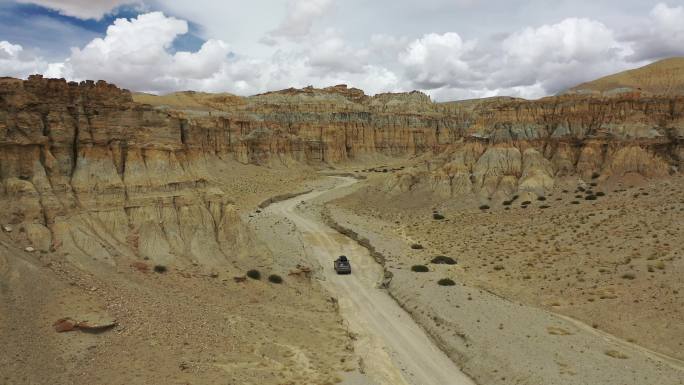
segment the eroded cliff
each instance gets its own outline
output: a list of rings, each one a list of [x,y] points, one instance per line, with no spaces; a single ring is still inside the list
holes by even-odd
[[[649,178],[665,176],[682,168],[682,139],[684,135],[684,96],[646,96],[630,93],[607,97],[584,95],[568,95],[531,101],[512,98],[497,98],[436,104],[420,92],[367,96],[360,90],[341,85],[324,89],[291,89],[244,98],[205,94],[183,93],[160,97],[136,96],[142,101],[152,104],[185,122],[189,131],[203,134],[187,136],[206,140],[193,146],[231,153],[238,161],[262,164],[291,161],[336,163],[376,154],[391,156],[408,156],[431,154],[423,164],[400,173],[387,184],[390,191],[406,191],[423,188],[447,197],[465,193],[475,193],[485,199],[509,196],[517,192],[541,194],[552,186],[557,178],[568,176],[612,178],[633,175]],[[185,109],[179,102],[184,99]]]
[[[132,255],[167,264],[180,258],[214,267],[245,256],[254,245],[240,223],[233,197],[221,188],[223,179],[237,177],[230,174],[234,163],[265,165],[337,163],[377,156],[409,156],[429,154],[421,164],[396,174],[388,183],[387,190],[396,192],[426,189],[445,197],[474,193],[482,199],[503,200],[520,193],[543,195],[560,177],[577,176],[582,178],[663,177],[683,167],[684,97],[627,94],[611,97],[569,95],[530,101],[510,97],[437,104],[420,92],[366,96],[362,91],[341,85],[324,89],[291,89],[243,98],[225,94],[180,93],[159,97],[148,95],[134,95],[104,82],[71,83],[37,76],[25,81],[7,78],[0,80],[0,169],[3,223],[21,225],[30,243],[42,250],[56,250],[67,256],[83,254],[112,265],[119,255]]]
[[[173,116],[133,102],[131,94],[105,82],[68,83],[64,81],[33,77],[26,81],[11,79],[0,79],[0,210],[3,223],[20,229],[12,235],[20,241],[25,238],[37,250],[59,252],[72,262],[82,266],[97,262],[112,265],[122,256],[148,259],[156,263],[197,262],[209,267],[226,266],[246,255],[250,246],[250,239],[239,218],[236,208],[229,195],[220,189],[220,173],[229,166],[214,152],[190,146],[186,141],[184,122]]]

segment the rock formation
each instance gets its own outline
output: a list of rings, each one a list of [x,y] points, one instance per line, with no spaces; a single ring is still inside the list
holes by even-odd
[[[342,85],[323,89],[291,89],[244,98],[226,94],[180,93],[164,96],[136,95],[101,81],[76,83],[34,76],[25,81],[7,78],[0,79],[0,222],[16,226],[40,250],[55,250],[67,256],[86,255],[106,264],[115,264],[119,255],[135,256],[163,263],[184,260],[214,266],[246,256],[250,241],[230,197],[219,186],[229,160],[260,165],[337,163],[376,155],[397,156],[433,154],[426,163],[398,173],[388,182],[389,191],[406,191],[423,188],[447,197],[473,192],[483,199],[502,200],[519,193],[542,195],[562,176],[617,178],[633,174],[651,178],[665,176],[684,168],[684,96],[629,93],[610,96],[572,94],[529,101],[510,97],[435,104],[422,92],[366,96],[363,91]]]
[[[245,255],[249,240],[232,203],[213,181],[215,177],[209,171],[219,160],[212,152],[186,143],[184,121],[133,102],[131,94],[105,82],[68,83],[63,80],[44,79],[37,76],[25,81],[4,78],[0,83],[0,222],[18,226],[32,244],[42,251],[56,251],[83,268],[94,262],[114,265],[120,256],[135,256],[163,264],[180,260],[198,262],[207,266],[224,266],[228,260],[234,261]]]

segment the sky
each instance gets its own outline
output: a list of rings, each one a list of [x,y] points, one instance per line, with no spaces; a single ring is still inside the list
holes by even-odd
[[[504,95],[534,98],[552,95],[583,82],[673,56],[684,56],[684,0],[647,1],[641,0],[253,0],[0,0],[0,75],[23,78],[34,73],[71,80],[105,80],[135,91],[161,93],[188,90],[249,95],[291,87],[322,87],[343,84],[363,89],[367,94],[420,90],[441,101]]]

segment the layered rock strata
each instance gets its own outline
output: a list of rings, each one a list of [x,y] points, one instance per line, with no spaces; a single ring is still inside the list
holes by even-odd
[[[3,223],[20,226],[26,237],[39,249],[92,257],[85,259],[114,264],[119,255],[130,255],[168,264],[179,259],[215,266],[246,256],[253,246],[239,219],[232,198],[220,188],[222,178],[230,177],[230,162],[259,165],[336,163],[378,155],[403,156],[435,154],[420,166],[397,173],[388,183],[388,191],[407,191],[424,188],[447,197],[471,192],[489,199],[504,199],[521,191],[543,195],[561,176],[612,178],[634,174],[645,177],[666,176],[684,167],[684,96],[643,96],[636,94],[602,97],[570,95],[530,101],[508,97],[449,103],[434,103],[421,92],[367,96],[360,90],[341,85],[324,89],[291,89],[244,98],[223,94],[182,93],[165,96],[135,95],[104,82],[75,83],[35,76],[27,80],[0,78],[0,201]]]

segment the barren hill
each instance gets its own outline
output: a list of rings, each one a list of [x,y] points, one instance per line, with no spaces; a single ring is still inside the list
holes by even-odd
[[[666,95],[680,95],[684,94],[684,58],[680,57],[675,57],[662,60],[643,67],[618,73],[585,83],[579,85],[570,89],[567,93],[579,93],[579,94],[596,92],[607,95],[618,93],[638,92],[643,94]]]

